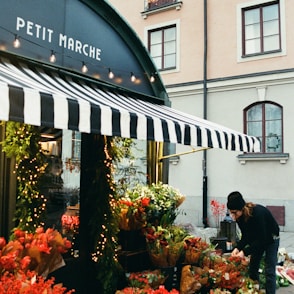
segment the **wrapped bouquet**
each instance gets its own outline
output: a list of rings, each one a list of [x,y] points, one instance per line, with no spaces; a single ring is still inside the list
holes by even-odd
[[[180,227],[173,225],[166,227],[162,227],[160,226],[156,227],[152,226],[147,228],[145,232],[147,248],[151,261],[154,265],[162,268],[167,267],[175,266],[177,262],[181,256],[183,252],[184,244],[184,239],[187,235],[187,231]]]

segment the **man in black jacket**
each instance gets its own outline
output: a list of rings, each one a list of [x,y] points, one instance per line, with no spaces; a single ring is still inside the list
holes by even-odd
[[[270,211],[264,206],[250,202],[246,203],[240,192],[235,191],[229,194],[228,197],[227,208],[229,209],[232,216],[236,221],[241,231],[242,235],[240,240],[232,252],[232,256],[238,256],[242,257],[250,255],[249,275],[252,280],[259,281],[259,270],[262,257],[265,256],[265,260],[266,294],[276,294],[276,268],[279,244],[279,226]]]

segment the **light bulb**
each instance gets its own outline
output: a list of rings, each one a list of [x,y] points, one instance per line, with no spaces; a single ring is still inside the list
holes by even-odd
[[[109,67],[109,71],[108,75],[109,79],[113,79],[114,77],[114,75],[110,68]]]
[[[56,61],[56,56],[53,50],[52,49],[51,54],[49,58],[49,60],[51,63],[55,63]]]
[[[88,69],[85,63],[83,61],[82,69],[80,70],[84,73],[85,73],[89,70]]]
[[[20,46],[20,41],[18,37],[16,36],[18,35],[15,35],[15,39],[13,43],[13,47],[15,48],[19,48]]]
[[[131,72],[131,81],[134,82],[136,81],[136,78],[133,72]]]

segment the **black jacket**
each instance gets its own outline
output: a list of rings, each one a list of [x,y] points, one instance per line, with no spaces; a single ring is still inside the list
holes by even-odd
[[[237,219],[237,223],[240,229],[242,234],[241,239],[237,244],[237,248],[243,251],[245,255],[249,255],[255,252],[261,252],[265,249],[268,244],[273,243],[274,239],[272,238],[275,236],[279,236],[279,226],[270,211],[265,207],[261,205],[257,204],[253,209],[252,215],[245,223],[244,215]]]

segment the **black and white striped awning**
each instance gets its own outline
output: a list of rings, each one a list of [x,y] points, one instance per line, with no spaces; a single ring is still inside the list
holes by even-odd
[[[11,120],[39,126],[45,126],[60,129],[69,129],[87,133],[95,133],[110,136],[116,136],[163,142],[168,142],[207,148],[219,148],[247,152],[259,152],[260,144],[257,138],[249,136],[203,119],[181,112],[166,106],[144,101],[138,98],[138,94],[130,92],[124,93],[99,83],[86,81],[82,79],[75,79],[73,75],[62,73],[56,70],[19,63],[15,64],[9,61],[2,59],[0,63],[0,120],[7,121]]]

